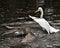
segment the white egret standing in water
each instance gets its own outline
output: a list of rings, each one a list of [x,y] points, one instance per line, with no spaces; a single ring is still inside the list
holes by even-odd
[[[40,18],[32,17],[30,14],[29,17],[31,18],[36,22],[44,29],[48,32],[48,34],[52,33],[53,32],[58,32],[60,30],[58,29],[53,28],[55,27],[50,26],[50,25],[47,20],[46,21],[43,17],[43,10],[40,6],[36,12],[41,11],[41,13]]]

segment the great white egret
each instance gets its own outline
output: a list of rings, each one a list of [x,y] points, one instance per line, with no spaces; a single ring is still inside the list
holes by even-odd
[[[31,18],[36,22],[44,29],[48,32],[48,34],[52,33],[53,32],[58,32],[60,30],[58,29],[53,28],[55,27],[50,26],[50,25],[47,20],[46,21],[43,17],[43,10],[40,6],[36,12],[41,11],[41,13],[40,18],[32,17],[30,14],[29,17]]]

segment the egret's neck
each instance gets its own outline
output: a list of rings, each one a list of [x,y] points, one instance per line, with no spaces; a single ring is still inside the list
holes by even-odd
[[[43,10],[41,10],[41,13],[40,18],[43,18]]]

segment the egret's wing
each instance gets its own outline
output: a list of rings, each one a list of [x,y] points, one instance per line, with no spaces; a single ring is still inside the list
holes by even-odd
[[[39,20],[39,24],[41,27],[45,29],[49,32],[50,28],[49,29],[50,26],[48,22],[48,20],[47,22],[44,18]]]
[[[48,20],[47,22],[44,18],[39,18],[33,17],[29,15],[30,19],[31,18],[36,22],[43,28],[47,30],[48,33],[50,29],[49,28],[50,24],[49,26]]]

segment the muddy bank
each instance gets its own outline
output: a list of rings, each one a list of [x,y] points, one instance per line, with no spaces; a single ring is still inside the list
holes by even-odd
[[[12,28],[7,28],[6,25],[0,27],[0,48],[60,48],[60,31],[56,33],[53,33],[49,35],[47,33],[44,29],[44,32],[40,26],[38,26],[40,25],[34,22],[30,22],[28,25],[28,23],[24,24],[24,23],[17,26],[15,25],[16,26],[12,25],[9,25],[9,27],[14,27]],[[60,26],[55,26],[56,28],[60,28]],[[18,28],[19,27],[21,28]],[[26,40],[27,40],[27,41],[26,42]]]

